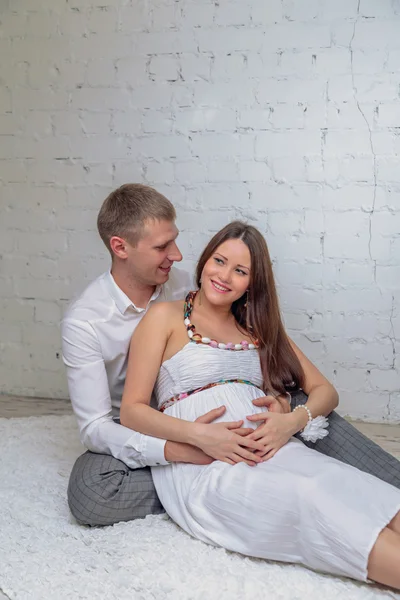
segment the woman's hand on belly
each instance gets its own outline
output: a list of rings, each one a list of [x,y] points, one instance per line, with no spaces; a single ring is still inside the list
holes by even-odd
[[[267,412],[247,416],[247,419],[252,422],[262,422],[248,437],[253,440],[263,444],[263,450],[256,451],[255,454],[262,459],[263,462],[273,457],[280,448],[286,444],[289,440],[297,431],[296,427],[293,422],[292,414],[285,414]]]
[[[239,462],[244,462],[250,466],[254,466],[263,460],[256,455],[256,451],[263,451],[264,448],[261,442],[251,439],[249,434],[245,435],[241,435],[236,431],[242,427],[243,421],[213,423],[212,424],[194,423],[189,443],[198,447],[204,452],[215,459],[230,464],[235,464]]]
[[[204,453],[200,448],[183,443],[167,441],[164,450],[166,460],[170,462],[181,462],[199,465],[206,465],[211,464],[215,459]],[[206,424],[210,424],[211,423],[223,415],[226,409],[223,405],[202,415],[196,419],[196,422]],[[254,430],[251,428],[247,428],[241,427],[232,431],[242,437],[244,437]]]

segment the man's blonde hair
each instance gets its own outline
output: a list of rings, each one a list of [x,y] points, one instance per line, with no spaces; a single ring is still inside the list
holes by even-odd
[[[112,255],[110,240],[113,236],[120,236],[133,246],[140,240],[144,226],[147,220],[161,220],[174,221],[176,217],[176,212],[171,202],[164,196],[151,187],[140,184],[125,184],[109,194],[103,203],[99,212],[97,222],[98,231],[104,243]]]

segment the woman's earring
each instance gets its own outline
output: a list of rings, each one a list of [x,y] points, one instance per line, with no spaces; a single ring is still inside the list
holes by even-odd
[[[246,290],[246,297],[244,307],[245,308],[247,309],[249,302],[249,290]]]
[[[252,328],[250,322],[250,313],[249,308],[250,304],[249,297],[249,290],[246,290],[246,298],[245,302],[244,307],[246,311],[245,315],[246,327],[247,331],[251,332],[252,330]]]

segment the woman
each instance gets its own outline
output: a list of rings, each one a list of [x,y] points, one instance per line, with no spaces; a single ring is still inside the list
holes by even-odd
[[[292,436],[300,431],[309,436],[326,434],[324,419],[337,405],[337,392],[287,336],[282,325],[270,258],[264,238],[255,228],[238,221],[228,225],[213,237],[200,258],[197,269],[198,292],[189,294],[186,301],[154,305],[141,323],[132,339],[127,376],[121,409],[121,423],[148,435],[192,445],[215,460],[206,466],[178,463],[151,469],[159,498],[169,515],[188,533],[205,542],[255,557],[302,564],[314,569],[361,580],[371,579],[400,589],[400,491],[373,477],[312,450]],[[309,396],[306,406],[287,414],[262,413],[252,401],[263,394],[286,395],[286,388],[293,385],[302,387]],[[227,408],[216,424],[195,423],[196,417],[222,404]],[[235,430],[246,420],[256,429],[243,438]],[[148,406],[154,386],[159,412]]]

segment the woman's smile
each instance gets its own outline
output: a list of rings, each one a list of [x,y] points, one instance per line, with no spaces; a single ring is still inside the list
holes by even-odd
[[[217,292],[222,293],[226,293],[231,291],[231,289],[211,279],[212,280],[210,280],[213,287]]]

